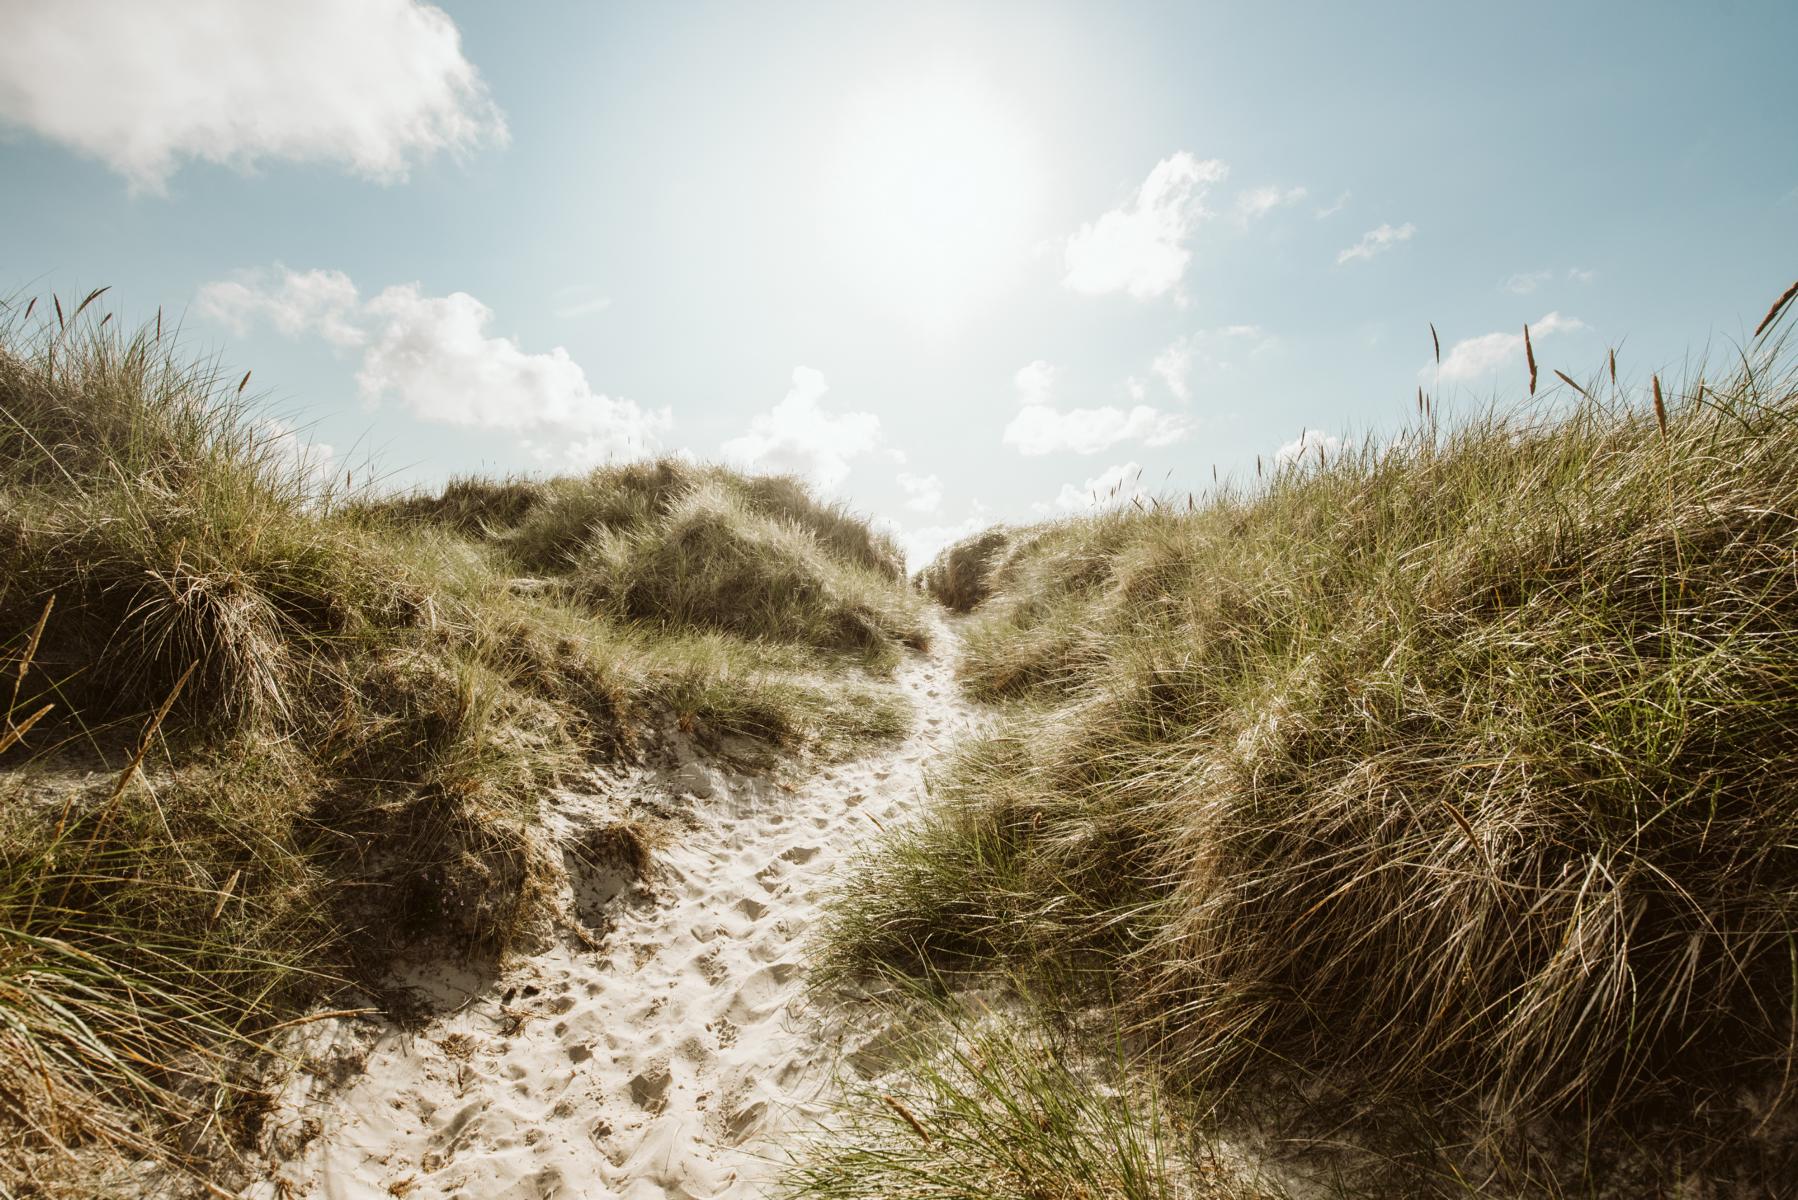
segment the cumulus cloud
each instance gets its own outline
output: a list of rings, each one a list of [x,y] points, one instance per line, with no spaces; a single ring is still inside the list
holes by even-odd
[[[1363,234],[1356,244],[1339,252],[1337,261],[1339,265],[1358,260],[1368,260],[1391,249],[1398,244],[1410,240],[1416,232],[1414,224],[1408,223],[1397,227],[1385,224]]]
[[[1186,436],[1190,425],[1184,418],[1140,403],[1128,409],[1111,406],[1062,410],[1054,405],[1053,387],[1060,369],[1040,359],[1018,371],[1014,379],[1022,406],[1003,432],[1002,441],[1027,456],[1037,456],[1062,451],[1091,455],[1123,441],[1140,441],[1150,446],[1168,445]]]
[[[1294,462],[1306,457],[1316,458],[1320,450],[1325,457],[1333,455],[1342,448],[1343,442],[1339,437],[1326,434],[1322,431],[1307,428],[1295,439],[1280,446],[1274,456],[1276,463],[1282,464]]]
[[[1571,282],[1582,284],[1589,284],[1595,279],[1596,273],[1592,270],[1575,267],[1567,270],[1567,279]]]
[[[827,491],[836,487],[849,475],[851,459],[875,450],[882,435],[879,418],[870,412],[829,413],[821,402],[829,388],[822,372],[801,365],[793,371],[791,387],[783,399],[770,410],[753,417],[750,432],[726,442],[721,449],[725,458],[746,468],[801,475]]]
[[[1142,469],[1135,461],[1112,466],[1077,487],[1072,484],[1063,484],[1056,498],[1049,504],[1037,504],[1033,506],[1039,513],[1056,511],[1078,513],[1126,505],[1150,495],[1140,484]]]
[[[560,346],[546,352],[526,352],[514,338],[490,336],[491,309],[466,292],[430,297],[415,283],[393,286],[364,302],[350,277],[338,271],[294,271],[278,267],[203,285],[197,305],[202,313],[241,333],[264,320],[289,337],[317,335],[341,348],[359,350],[358,387],[368,402],[396,401],[419,418],[464,427],[507,431],[521,436],[533,454],[580,465],[649,454],[672,421],[668,409],[646,410],[633,401],[594,392],[579,364]],[[535,439],[554,434],[557,451],[547,451]]]
[[[934,475],[921,476],[902,472],[897,475],[897,482],[908,497],[904,504],[907,509],[922,513],[933,513],[940,508],[943,495],[943,487],[940,478]]]
[[[248,169],[265,160],[331,163],[377,181],[403,180],[411,166],[438,153],[461,153],[506,140],[505,124],[476,70],[463,54],[458,28],[444,11],[416,0],[313,0],[304,4],[242,3],[237,0],[185,0],[180,4],[120,4],[102,0],[58,0],[54,3],[7,5],[6,36],[0,39],[0,119],[104,163],[140,190],[159,191],[183,161],[200,160]]]
[[[1524,338],[1520,328],[1516,333],[1499,331],[1461,340],[1455,343],[1444,357],[1438,373],[1431,367],[1420,369],[1420,376],[1426,378],[1435,373],[1443,382],[1464,382],[1483,378],[1507,362],[1523,360]],[[1531,340],[1586,328],[1578,318],[1564,317],[1557,311],[1548,313],[1530,325]]]
[[[210,282],[200,287],[197,304],[201,313],[229,327],[235,334],[244,335],[258,320],[265,320],[289,338],[315,332],[337,346],[348,347],[363,344],[368,334],[357,324],[360,302],[357,288],[345,272],[330,270],[296,272],[278,266],[273,269],[241,273],[233,279]]]
[[[1158,162],[1128,202],[1085,225],[1066,242],[1064,286],[1087,295],[1125,292],[1141,300],[1162,295],[1178,286],[1191,256],[1185,245],[1196,225],[1207,214],[1202,202],[1210,185],[1227,177],[1227,166],[1218,160],[1200,160],[1184,150]]]
[[[593,392],[582,369],[561,346],[542,353],[525,352],[515,339],[487,336],[492,311],[466,292],[427,297],[416,283],[387,288],[364,307],[374,327],[357,379],[365,399],[393,397],[421,418],[460,426],[528,432],[551,429],[583,438],[583,453],[590,462],[642,456],[654,448],[658,434],[672,422],[666,410],[647,412],[631,401]]]
[[[1273,186],[1265,186],[1260,188],[1250,189],[1238,194],[1235,207],[1238,218],[1245,222],[1261,217],[1277,208],[1297,204],[1309,195],[1307,187],[1299,186],[1283,189]]]

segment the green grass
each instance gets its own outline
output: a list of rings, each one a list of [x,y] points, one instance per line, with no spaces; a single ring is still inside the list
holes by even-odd
[[[1045,1015],[1009,1013],[1003,1016],[949,1004],[894,1052],[906,1065],[874,1081],[849,1086],[810,1143],[794,1148],[792,1165],[781,1181],[781,1194],[799,1200],[1176,1200],[1188,1197],[1263,1197],[1270,1194],[1212,1177],[1194,1187],[1202,1161],[1178,1117],[1165,1108],[1150,1084],[1128,1078],[1121,1064],[1056,1031]],[[905,1020],[898,1012],[886,1012],[885,1020]]]
[[[577,479],[455,480],[439,494],[354,494],[323,477],[213,363],[191,363],[155,328],[123,334],[93,306],[64,315],[30,320],[17,304],[0,317],[0,1189],[106,1195],[102,1159],[156,1158],[204,1179],[221,1166],[257,1103],[245,1062],[265,1035],[352,979],[377,990],[394,951],[426,941],[494,957],[543,923],[548,858],[536,835],[537,798],[603,760],[635,757],[661,731],[677,730],[717,753],[764,762],[844,755],[906,731],[910,709],[886,679],[903,645],[923,642],[922,602],[905,587],[894,547],[846,510],[813,500],[800,483],[670,460],[611,468]]]
[[[943,768],[931,810],[860,865],[824,934],[827,973],[980,967],[1068,980],[1073,1002],[1125,995],[1120,1016],[1189,1094],[1221,1103],[1296,1076],[1303,1094],[1336,1096],[1364,1133],[1402,1113],[1432,1112],[1468,1177],[1498,1191],[1599,1192],[1619,1179],[1626,1147],[1651,1145],[1667,1187],[1691,1170],[1753,1189],[1798,1171],[1789,1127],[1798,1044],[1798,612],[1798,381],[1778,325],[1731,370],[1666,389],[1665,416],[1606,374],[1530,403],[1420,424],[1403,439],[1294,463],[1193,506],[1162,503],[1014,531],[931,568],[978,602],[958,670],[970,692],[1008,705],[1008,721]],[[1446,1169],[1399,1186],[1423,1193],[1465,1187]]]

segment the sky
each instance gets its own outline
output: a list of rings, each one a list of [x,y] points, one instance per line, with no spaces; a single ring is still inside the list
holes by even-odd
[[[1450,416],[1523,391],[1522,326],[1545,367],[1589,377],[1613,346],[1626,382],[1731,355],[1798,270],[1798,3],[1143,3],[418,3],[413,0],[319,0],[303,5],[0,0],[0,297],[74,296],[110,284],[103,303],[128,325],[165,313],[189,351],[240,375],[320,469],[411,488],[467,473],[565,472],[658,452],[796,473],[897,533],[915,562],[963,532],[1253,477],[1256,461],[1400,428],[1424,386]]]

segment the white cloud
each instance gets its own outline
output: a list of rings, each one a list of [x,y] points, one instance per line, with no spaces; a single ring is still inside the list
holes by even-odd
[[[199,310],[240,333],[264,319],[288,336],[315,334],[341,348],[361,350],[357,385],[367,401],[396,400],[421,419],[466,427],[509,431],[527,439],[556,434],[561,458],[576,465],[643,455],[658,447],[658,435],[672,424],[668,409],[645,410],[633,401],[593,392],[582,369],[561,346],[540,354],[525,351],[515,339],[487,335],[493,312],[467,292],[428,297],[416,283],[390,287],[364,303],[350,278],[337,270],[297,272],[280,267],[203,285],[199,294]],[[525,447],[542,458],[556,457],[530,439]]]
[[[1581,284],[1590,284],[1596,277],[1596,273],[1592,270],[1575,267],[1567,269],[1567,277],[1569,281]]]
[[[1350,201],[1352,193],[1347,190],[1338,195],[1330,205],[1316,209],[1313,216],[1317,219],[1324,219],[1334,215],[1344,209]]]
[[[1045,405],[1051,403],[1051,397],[1055,381],[1060,372],[1059,368],[1044,360],[1036,360],[1017,371],[1014,377],[1014,384],[1024,405]]]
[[[1085,454],[1096,453],[1122,441],[1137,440],[1151,446],[1168,445],[1186,436],[1190,429],[1185,418],[1138,403],[1127,410],[1114,406],[1060,410],[1054,404],[1054,385],[1061,369],[1043,360],[1036,360],[1018,371],[1013,378],[1022,406],[1003,432],[1002,441],[1029,457],[1064,451]],[[1131,397],[1140,398],[1140,382],[1132,380]]]
[[[923,476],[902,472],[895,478],[907,496],[905,507],[913,511],[927,514],[936,512],[941,506],[943,495],[942,481],[935,475]]]
[[[506,140],[505,124],[474,67],[463,55],[459,31],[443,10],[411,0],[313,0],[307,3],[242,3],[238,0],[185,0],[181,4],[115,3],[105,0],[6,5],[6,36],[0,39],[0,122],[15,124],[104,163],[140,190],[159,191],[184,160],[201,160],[248,169],[268,159],[332,163],[381,182],[403,179],[412,165],[441,152],[457,154]]]
[[[1290,463],[1306,457],[1316,458],[1320,449],[1326,457],[1334,454],[1343,447],[1342,439],[1333,435],[1327,435],[1319,430],[1306,428],[1298,438],[1284,444],[1274,453],[1275,463]]]
[[[1308,191],[1303,185],[1285,189],[1273,186],[1264,186],[1239,193],[1236,200],[1236,211],[1238,218],[1246,222],[1263,216],[1277,208],[1296,204],[1306,198]]]
[[[1427,378],[1435,373],[1444,382],[1462,382],[1482,378],[1509,361],[1522,359],[1524,349],[1524,339],[1521,330],[1513,333],[1499,331],[1461,340],[1455,343],[1444,357],[1438,373],[1432,366],[1419,370],[1420,377]],[[1578,318],[1563,317],[1559,312],[1551,312],[1529,325],[1532,341],[1559,333],[1576,331],[1586,327]]]
[[[1186,418],[1139,404],[1127,410],[1114,406],[1066,410],[1031,404],[1019,411],[1003,432],[1003,441],[1026,456],[1039,456],[1062,450],[1080,454],[1095,454],[1123,441],[1139,441],[1153,448],[1178,442],[1191,431]]]
[[[1055,500],[1048,504],[1039,503],[1032,506],[1039,512],[1085,512],[1117,506],[1125,506],[1150,494],[1140,486],[1142,468],[1133,461],[1110,467],[1077,487],[1071,484],[1063,484]]]
[[[1339,252],[1337,261],[1339,265],[1353,261],[1370,259],[1413,237],[1416,231],[1413,224],[1407,223],[1397,228],[1386,223],[1365,233],[1355,245]]]
[[[875,524],[893,535],[899,542],[909,568],[915,571],[929,562],[945,547],[983,530],[993,524],[984,506],[977,500],[971,507],[970,515],[960,522],[910,528],[891,518],[877,519]]]
[[[314,440],[304,431],[285,420],[269,417],[258,422],[265,446],[276,461],[309,479],[315,485],[323,484],[335,475],[335,450],[332,445]]]
[[[1514,294],[1525,295],[1534,292],[1538,287],[1552,279],[1554,272],[1545,269],[1531,272],[1522,272],[1511,275],[1502,285],[1503,289]]]
[[[1125,292],[1141,300],[1162,295],[1178,286],[1191,256],[1185,244],[1197,223],[1206,215],[1202,202],[1209,186],[1227,177],[1227,166],[1218,160],[1200,160],[1183,150],[1157,163],[1129,202],[1086,224],[1066,241],[1064,286],[1087,295]]]
[[[829,388],[821,372],[801,365],[793,370],[792,386],[784,398],[769,411],[753,417],[749,432],[722,445],[723,457],[747,468],[800,475],[826,490],[835,489],[850,472],[849,460],[876,449],[882,434],[878,416],[865,412],[830,413],[819,403]]]
[[[926,514],[935,512],[940,508],[943,495],[942,481],[935,475],[922,476],[901,472],[896,477],[900,486],[908,495],[905,505],[908,509]]]
[[[1181,337],[1157,355],[1152,364],[1151,370],[1163,380],[1170,393],[1183,402],[1189,399],[1188,378],[1192,364],[1193,346],[1191,339]]]
[[[486,335],[492,312],[467,292],[438,297],[425,296],[417,283],[386,288],[363,308],[374,329],[357,376],[362,395],[372,402],[392,396],[422,419],[469,427],[507,430],[524,434],[544,429],[584,436],[582,455],[588,462],[641,456],[655,448],[658,433],[672,423],[666,410],[646,412],[633,402],[593,392],[581,367],[560,346],[544,353],[526,353],[514,339]]]
[[[344,272],[332,270],[293,271],[278,265],[274,269],[239,273],[234,279],[205,283],[198,292],[198,306],[202,314],[217,320],[241,336],[259,319],[266,320],[288,338],[315,332],[340,348],[363,344],[367,333],[355,323],[360,303],[357,288]]]
[[[1153,359],[1151,370],[1160,377],[1172,395],[1184,402],[1190,399],[1190,378],[1194,366],[1201,363],[1212,369],[1229,369],[1233,364],[1226,356],[1232,347],[1245,348],[1250,355],[1257,354],[1276,346],[1276,340],[1255,324],[1236,324],[1200,331],[1177,339]]]

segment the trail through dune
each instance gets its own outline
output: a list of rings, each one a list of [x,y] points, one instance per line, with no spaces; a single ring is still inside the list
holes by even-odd
[[[881,1032],[801,1005],[805,948],[820,902],[854,847],[921,803],[923,769],[978,720],[950,677],[953,632],[939,621],[931,653],[907,656],[897,682],[916,706],[915,730],[902,744],[785,787],[765,776],[717,771],[691,758],[620,778],[629,803],[677,815],[684,830],[656,854],[651,881],[638,885],[622,865],[580,850],[582,834],[619,809],[620,796],[562,795],[550,819],[568,846],[569,910],[586,931],[559,934],[547,949],[511,964],[495,981],[459,981],[439,968],[419,971],[417,982],[453,1010],[414,1032],[324,1022],[307,1033],[308,1071],[295,1076],[278,1114],[292,1157],[247,1196],[359,1200],[397,1196],[508,1200],[758,1196],[777,1169],[779,1141],[820,1110],[838,1060]],[[348,1081],[334,1088],[322,1082],[332,1063]]]

